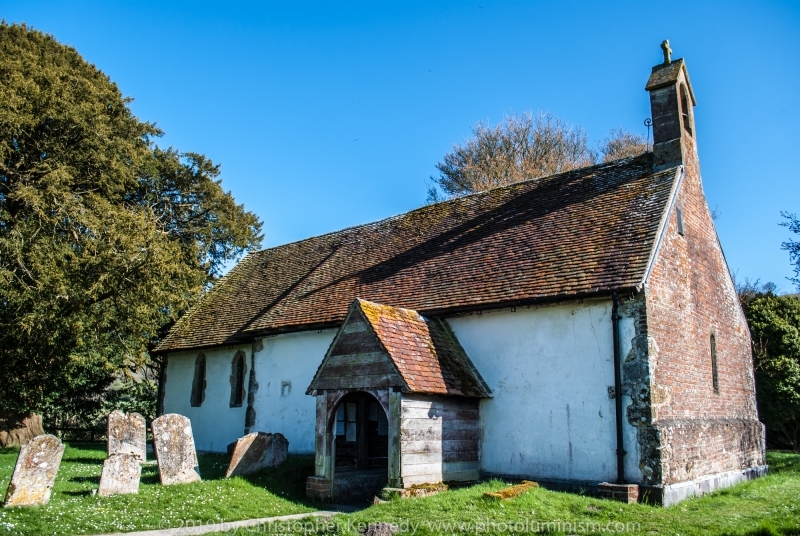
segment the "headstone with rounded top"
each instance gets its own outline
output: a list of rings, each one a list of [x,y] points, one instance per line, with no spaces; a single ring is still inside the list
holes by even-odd
[[[158,463],[160,478],[162,485],[168,485],[201,481],[190,420],[184,416],[176,414],[166,414],[159,417],[152,422],[152,428],[155,451]]]
[[[65,447],[57,437],[48,434],[44,434],[36,437],[21,447],[5,499],[4,506],[29,506],[46,504],[49,500]]]
[[[288,441],[280,432],[275,434],[259,432],[246,435],[236,442],[229,467],[226,474],[226,478],[236,475],[252,474],[264,468],[279,465],[285,461],[288,454]]]
[[[108,419],[108,457],[118,454],[132,454],[142,461],[146,461],[146,421],[139,413],[131,413],[127,415],[123,412],[116,410],[109,414]]]
[[[140,460],[135,454],[113,454],[104,461],[103,468],[101,475],[98,493],[101,496],[105,496],[121,494],[137,494],[141,475],[141,467]]]

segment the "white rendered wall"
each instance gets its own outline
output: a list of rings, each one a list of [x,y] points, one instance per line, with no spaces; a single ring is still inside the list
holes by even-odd
[[[608,397],[608,386],[614,386],[611,300],[603,300],[535,308],[521,308],[450,318],[448,322],[468,355],[491,389],[493,398],[481,401],[481,420],[483,431],[481,447],[481,469],[489,473],[530,476],[543,479],[613,481],[616,476],[616,432],[614,400]]]
[[[290,453],[315,453],[316,397],[305,395],[307,390],[337,331],[337,329],[318,331],[308,331],[281,335],[262,339],[263,349],[257,350],[255,368],[258,385],[254,405],[256,414],[255,425],[251,430],[271,433],[280,432],[288,439]],[[291,382],[291,389],[281,386],[286,382]]]
[[[191,421],[196,450],[224,452],[228,444],[236,440],[243,435],[247,402],[246,394],[242,407],[229,407],[230,402],[231,388],[230,378],[233,359],[236,353],[241,350],[245,353],[245,392],[247,392],[252,346],[248,345],[230,346],[201,350],[206,358],[206,380],[205,397],[200,407],[192,407],[190,402],[196,357],[201,351],[173,353],[168,356],[167,375],[164,402],[164,413],[176,413],[188,417]]]

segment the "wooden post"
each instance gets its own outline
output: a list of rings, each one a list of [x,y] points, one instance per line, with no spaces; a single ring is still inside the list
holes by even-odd
[[[389,394],[388,430],[388,486],[399,488],[403,488],[401,470],[401,418],[402,410],[401,405],[402,393],[390,391]]]
[[[315,447],[315,476],[328,477],[330,472],[330,462],[327,424],[328,420],[327,405],[327,395],[324,391],[316,396],[316,424]]]
[[[336,451],[336,429],[334,424],[333,429],[330,434],[331,455],[330,460],[330,499],[332,503],[335,496],[335,473]]]

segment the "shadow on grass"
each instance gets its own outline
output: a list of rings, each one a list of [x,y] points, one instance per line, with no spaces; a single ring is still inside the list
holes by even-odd
[[[252,485],[263,489],[278,497],[303,505],[314,507],[319,505],[306,497],[305,490],[306,478],[314,474],[314,456],[298,456],[294,455],[288,457],[284,463],[277,467],[271,467],[251,475],[236,476],[232,479],[240,479]],[[206,453],[198,453],[198,460],[201,477],[203,481],[224,481],[226,472],[230,461],[230,456],[226,454]],[[140,482],[144,484],[156,485],[161,484],[157,465],[143,466]],[[95,464],[102,463],[102,460],[88,458],[86,462]]]
[[[79,450],[83,452],[90,451],[96,451],[104,454],[107,453],[107,444],[104,442],[79,442],[67,441],[63,443],[69,448]]]
[[[267,468],[255,474],[232,477],[243,479],[251,484],[262,488],[279,497],[301,504],[314,507],[319,505],[307,497],[305,491],[306,478],[314,474],[314,458],[310,456],[291,456],[280,466]],[[223,478],[227,466],[222,471]]]
[[[744,533],[744,536],[800,536],[800,528],[791,527],[787,528],[786,527],[776,528],[769,524],[764,523],[757,529]]]
[[[93,490],[73,490],[61,491],[60,494],[75,497],[87,497],[92,495]]]
[[[82,457],[78,457],[72,458],[65,455],[62,460],[62,462],[77,463],[91,465],[98,465],[102,466],[103,462],[105,458]]]
[[[202,454],[198,454],[198,460],[200,468],[200,473],[203,480],[223,480],[230,461],[230,456],[223,454],[204,453]]]
[[[767,456],[767,461],[770,467],[770,472],[773,473],[789,472],[800,473],[800,453],[796,453],[791,451],[768,451]]]
[[[69,479],[68,482],[83,483],[90,483],[99,486],[100,476],[77,476]]]
[[[145,473],[143,472],[140,478],[140,483],[143,484],[153,485],[160,484],[160,479],[158,471],[150,473]]]

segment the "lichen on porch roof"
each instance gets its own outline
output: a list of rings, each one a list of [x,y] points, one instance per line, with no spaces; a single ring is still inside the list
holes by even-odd
[[[407,384],[410,392],[485,397],[490,396],[489,390],[447,324],[439,318],[424,319],[417,311],[384,305],[359,299],[356,303]]]

